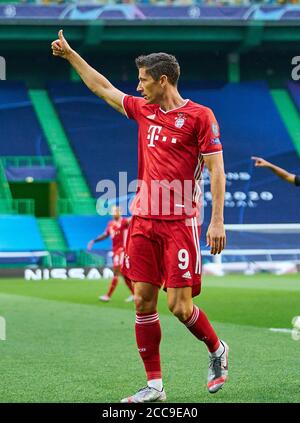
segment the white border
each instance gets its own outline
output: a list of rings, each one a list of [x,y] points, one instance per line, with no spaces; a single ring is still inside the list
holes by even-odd
[[[223,153],[223,150],[220,150],[220,151],[209,153],[201,153],[202,156],[215,155],[216,154]]]
[[[165,114],[166,114],[173,111],[177,110],[187,105],[187,104],[190,100],[188,99],[183,100],[186,102],[184,104],[180,106],[167,111],[165,111],[159,107],[159,110],[163,112]]]
[[[124,105],[124,100],[127,95],[128,94],[124,94],[124,96],[122,98],[122,106],[125,113],[125,116],[129,119],[127,112]]]

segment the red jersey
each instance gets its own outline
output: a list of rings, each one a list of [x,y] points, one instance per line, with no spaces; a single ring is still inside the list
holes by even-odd
[[[186,99],[183,106],[167,111],[163,111],[158,104],[149,104],[141,98],[125,95],[123,99],[123,107],[128,118],[136,120],[139,126],[138,137],[138,178],[139,182],[136,195],[132,207],[132,213],[146,218],[171,219],[179,219],[196,216],[197,212],[197,207],[201,193],[199,182],[204,164],[203,156],[222,152],[222,148],[218,123],[211,109]]]
[[[118,220],[113,220],[109,221],[105,231],[106,234],[109,235],[112,240],[112,246],[113,252],[117,251],[117,250],[125,248],[127,234],[129,223],[129,219],[125,218],[121,218]]]

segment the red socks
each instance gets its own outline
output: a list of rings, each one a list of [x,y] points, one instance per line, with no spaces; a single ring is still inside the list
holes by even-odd
[[[162,375],[161,374],[160,358],[159,347],[161,339],[161,330],[159,320],[159,316],[157,312],[151,313],[144,313],[146,314],[138,313],[136,315],[136,322],[135,327],[136,339],[139,352],[144,364],[147,375],[147,380],[157,379],[161,379]]]
[[[206,315],[203,311],[200,311],[198,307],[194,305],[192,314],[189,319],[182,323],[184,323],[191,333],[206,344],[209,351],[212,352],[216,351],[219,345],[219,340]]]
[[[114,276],[111,282],[111,284],[109,288],[109,290],[107,294],[108,297],[111,297],[118,283],[118,276]]]
[[[136,322],[135,326],[136,340],[139,352],[144,364],[147,376],[147,380],[160,379],[162,378],[160,359],[159,347],[161,339],[161,332],[159,320],[159,316],[157,312],[150,313],[136,313]],[[191,333],[206,344],[210,352],[216,351],[219,345],[219,340],[207,317],[203,311],[200,311],[198,307],[194,305],[192,315],[184,323]]]

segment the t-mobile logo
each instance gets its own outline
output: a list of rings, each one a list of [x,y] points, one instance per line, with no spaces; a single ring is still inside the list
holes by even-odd
[[[148,147],[155,147],[155,145],[154,141],[162,140],[160,141],[165,142],[166,142],[168,137],[166,136],[160,136],[160,132],[161,132],[162,128],[161,126],[151,125],[149,126],[147,138],[149,141]],[[176,138],[172,137],[171,139],[171,143],[176,144],[177,140]]]
[[[150,142],[149,141],[148,147],[155,147],[154,141],[158,141],[160,132],[161,132],[162,127],[160,126],[151,125],[148,130],[148,133],[147,138]]]

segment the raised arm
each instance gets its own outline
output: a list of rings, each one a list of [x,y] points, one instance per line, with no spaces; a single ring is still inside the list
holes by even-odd
[[[101,98],[120,113],[125,114],[122,103],[124,93],[116,88],[102,75],[93,68],[74,50],[70,46],[64,37],[62,29],[58,33],[59,38],[52,42],[51,46],[53,55],[66,59],[72,66],[87,86],[93,93]]]
[[[267,161],[262,158],[254,156],[253,155],[250,159],[255,160],[255,167],[264,167],[268,168],[279,177],[284,180],[290,183],[295,184],[296,175],[289,172]]]
[[[220,153],[208,155],[204,155],[204,161],[210,174],[210,182],[212,197],[212,208],[211,221],[206,236],[207,245],[211,246],[211,255],[219,254],[225,248],[226,242],[226,238],[224,224],[224,209],[225,187],[225,179],[223,157],[221,151]]]

